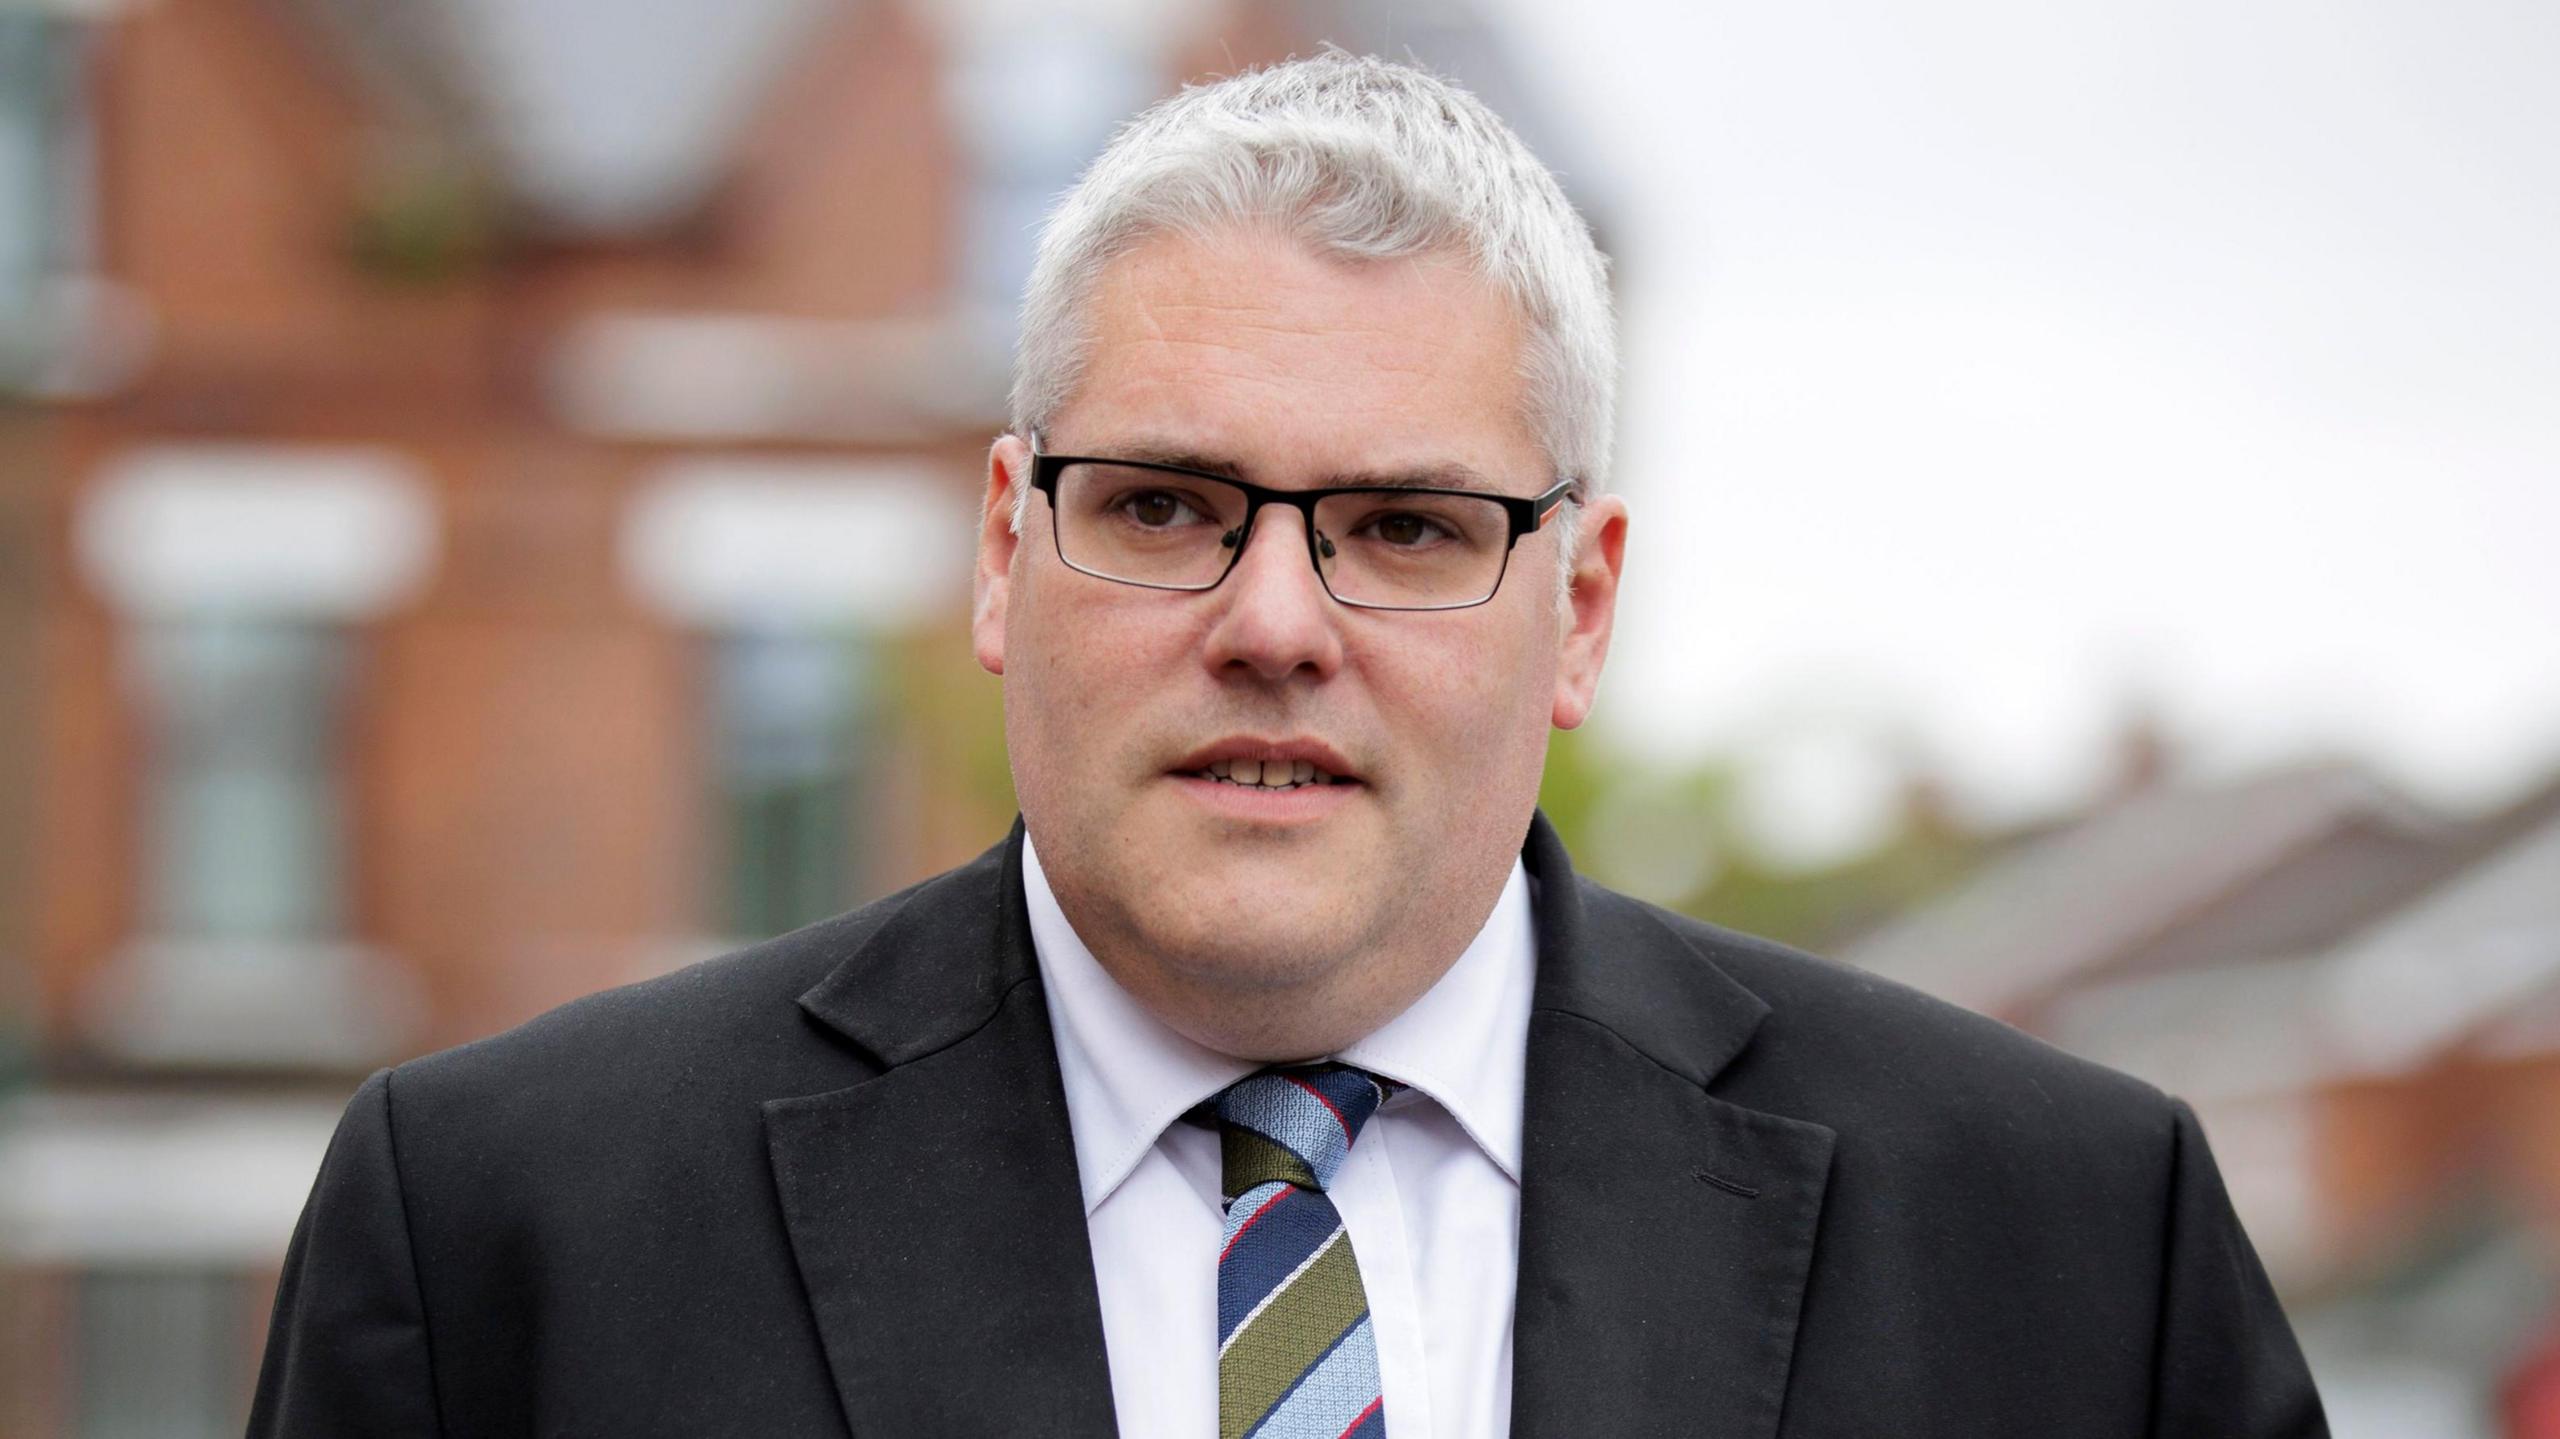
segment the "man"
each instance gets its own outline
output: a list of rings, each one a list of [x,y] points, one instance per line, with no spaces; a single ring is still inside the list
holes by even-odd
[[[1026,306],[1012,432],[993,445],[976,587],[976,651],[1001,676],[1023,825],[978,862],[852,914],[371,1078],[352,1102],[289,1255],[251,1431],[263,1434],[1448,1435],[2298,1436],[2325,1432],[2299,1356],[2187,1110],[2147,1088],[1880,981],[1632,902],[1580,880],[1533,806],[1549,731],[1589,712],[1611,629],[1628,516],[1606,491],[1613,343],[1602,261],[1549,176],[1472,97],[1408,69],[1335,54],[1183,93],[1125,130],[1050,222]]]

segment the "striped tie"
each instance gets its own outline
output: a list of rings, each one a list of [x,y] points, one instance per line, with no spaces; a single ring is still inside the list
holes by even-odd
[[[1356,1069],[1326,1065],[1261,1071],[1226,1089],[1215,1100],[1222,1141],[1226,1221],[1219,1267],[1220,1439],[1385,1439],[1385,1419],[1375,1340],[1352,1245],[1327,1189],[1364,1123],[1393,1088]]]

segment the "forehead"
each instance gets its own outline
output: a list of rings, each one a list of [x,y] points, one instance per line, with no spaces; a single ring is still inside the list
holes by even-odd
[[[1365,471],[1462,464],[1517,488],[1543,479],[1543,461],[1524,415],[1523,329],[1514,305],[1458,257],[1440,254],[1367,261],[1322,255],[1294,240],[1254,231],[1229,231],[1206,237],[1158,233],[1121,256],[1103,273],[1089,301],[1090,345],[1076,389],[1052,426],[1061,449],[1139,442],[1222,456],[1274,478],[1303,471]]]

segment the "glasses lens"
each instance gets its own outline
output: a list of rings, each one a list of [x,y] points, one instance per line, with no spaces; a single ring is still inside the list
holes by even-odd
[[[1474,604],[1490,597],[1502,576],[1509,541],[1508,514],[1499,501],[1479,496],[1417,493],[1385,489],[1334,494],[1316,506],[1318,562],[1329,590],[1343,602],[1385,607],[1431,608]]]
[[[1247,509],[1244,495],[1234,487],[1210,478],[1114,464],[1080,462],[1063,467],[1056,488],[1056,525],[1061,556],[1073,567],[1107,578],[1170,588],[1206,588],[1222,578]]]

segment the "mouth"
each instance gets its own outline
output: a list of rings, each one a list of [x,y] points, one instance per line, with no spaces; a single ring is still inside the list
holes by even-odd
[[[1200,770],[1184,772],[1196,778],[1242,787],[1276,790],[1288,790],[1311,786],[1356,782],[1336,776],[1309,761],[1273,759],[1260,761],[1243,759],[1216,761]]]
[[[1214,743],[1183,758],[1171,771],[1174,775],[1225,787],[1262,792],[1279,792],[1358,785],[1362,782],[1347,761],[1323,743],[1306,740],[1268,740],[1239,736]]]

